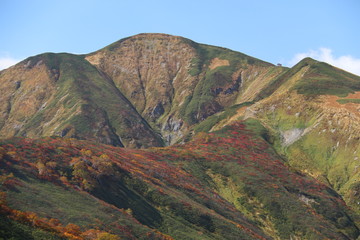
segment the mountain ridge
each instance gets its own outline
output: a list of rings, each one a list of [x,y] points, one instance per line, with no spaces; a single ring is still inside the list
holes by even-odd
[[[64,68],[61,76],[67,77],[69,70],[79,75],[76,69],[83,71],[86,64],[81,60],[84,58],[98,68],[98,74],[88,66],[88,71],[98,75],[96,80],[104,82],[111,80],[120,91],[135,108],[134,114],[140,114],[153,129],[163,135],[163,140],[169,144],[177,142],[190,130],[191,126],[213,114],[241,100],[241,91],[246,91],[247,87],[241,89],[241,84],[248,85],[257,78],[252,76],[253,72],[260,71],[265,83],[267,79],[266,73],[274,66],[243,54],[226,49],[207,45],[198,44],[190,40],[169,35],[155,34],[142,34],[123,39],[93,53],[85,55],[47,54],[34,57],[25,60],[9,70],[3,71],[2,77],[16,68],[19,75],[15,81],[20,83],[22,72],[21,64],[26,69],[35,67],[44,63],[47,68],[47,74],[48,80],[59,78],[60,72]],[[122,138],[130,140],[125,142],[125,146],[141,147],[146,145],[138,139],[134,139],[129,135],[136,135],[135,130],[131,133],[120,133],[119,124],[109,127],[108,134],[112,135],[111,139]],[[73,58],[72,65],[61,64],[60,58],[65,55]],[[111,143],[111,141],[91,134],[84,138],[93,138],[105,143]],[[155,142],[148,146],[161,144],[155,133],[150,142]],[[4,133],[4,128],[2,135],[8,136],[15,135],[23,135],[27,132]],[[71,131],[68,129],[52,129],[58,135],[62,132]],[[252,100],[254,94],[248,94],[247,101]],[[3,120],[7,118],[6,110],[4,110]],[[21,127],[21,120],[14,125]],[[226,66],[218,63],[222,61],[226,61]],[[114,140],[113,144],[119,144],[119,140]],[[45,60],[35,61],[42,56]],[[70,125],[70,129],[78,129],[75,127]],[[15,127],[4,127],[9,130]],[[32,73],[34,77],[40,73]],[[104,110],[106,114],[113,112]],[[218,60],[216,67],[213,62]],[[105,54],[107,58],[100,58]],[[60,59],[55,59],[57,55]],[[101,103],[99,98],[97,103]],[[44,100],[41,105],[45,104]]]

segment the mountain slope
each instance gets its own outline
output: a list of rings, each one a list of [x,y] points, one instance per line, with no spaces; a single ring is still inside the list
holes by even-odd
[[[273,143],[277,151],[287,158],[290,165],[317,178],[335,189],[344,197],[345,201],[359,213],[359,197],[357,193],[359,178],[358,162],[360,151],[359,147],[360,131],[359,98],[360,77],[320,62],[310,59],[305,59],[285,73],[280,86],[273,90],[273,94],[251,106],[244,108],[227,121],[220,123],[218,127],[226,125],[235,119],[252,117],[259,119],[270,131],[273,135]]]
[[[2,83],[1,91],[5,93],[0,100],[5,103],[1,109],[3,121],[0,132],[2,136],[22,136],[35,137],[56,135],[66,137],[74,137],[82,139],[93,139],[101,142],[118,146],[125,145],[129,147],[152,146],[162,146],[162,140],[141,117],[127,100],[115,86],[112,81],[108,79],[80,56],[68,54],[54,54],[48,53],[27,59],[9,70],[2,72],[0,79]]]
[[[354,239],[359,231],[353,221],[353,217],[338,194],[330,188],[312,178],[291,169],[258,134],[266,134],[266,130],[253,120],[243,123],[239,122],[213,134],[199,134],[195,140],[184,145],[146,150],[131,150],[75,140],[53,139],[36,140],[17,138],[2,142],[2,176],[9,176],[2,183],[2,191],[6,192],[9,207],[17,210],[34,212],[46,222],[51,218],[58,218],[63,226],[72,223],[80,226],[78,236],[87,231],[95,222],[99,230],[127,238],[142,239],[153,231],[155,239],[165,234],[177,239],[287,239],[291,238],[320,239]],[[67,230],[60,228],[59,234]],[[151,229],[157,229],[158,233]]]
[[[101,71],[106,73],[147,121],[161,132],[165,141],[169,144],[175,143],[185,135],[191,126],[220,111],[234,104],[253,100],[272,78],[284,70],[284,69],[243,54],[222,48],[200,44],[180,37],[162,34],[140,34],[129,38],[121,40],[87,56],[86,59],[93,64]]]

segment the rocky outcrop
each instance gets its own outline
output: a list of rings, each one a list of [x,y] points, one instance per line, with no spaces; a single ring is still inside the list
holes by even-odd
[[[304,134],[304,129],[295,128],[293,129],[292,129],[281,132],[281,136],[283,141],[283,145],[285,146],[289,146],[290,145],[302,137],[303,132]]]

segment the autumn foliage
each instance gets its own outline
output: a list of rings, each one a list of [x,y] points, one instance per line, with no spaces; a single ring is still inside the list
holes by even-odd
[[[155,229],[163,223],[163,218],[166,214],[180,218],[199,229],[198,234],[226,234],[230,238],[237,236],[253,239],[266,239],[267,236],[256,221],[266,225],[271,220],[277,237],[284,238],[295,236],[293,228],[298,236],[309,238],[317,237],[337,239],[339,229],[349,236],[354,236],[357,231],[353,224],[343,201],[332,189],[313,178],[288,167],[287,163],[275,153],[270,144],[252,130],[243,122],[238,122],[216,133],[201,133],[188,143],[164,148],[155,148],[144,150],[127,149],[70,139],[54,138],[34,139],[16,138],[3,141],[0,145],[2,188],[7,191],[11,191],[11,186],[22,183],[16,181],[16,176],[10,175],[14,170],[26,172],[36,178],[97,197],[106,189],[108,197],[101,198],[102,204],[113,207],[114,211],[119,211],[136,224],[149,224],[155,216],[148,216],[146,211],[158,214],[155,225],[146,232],[135,233],[132,227],[116,226],[130,238],[136,236],[145,236],[149,239],[172,239],[173,232],[161,232]],[[91,228],[82,228],[70,222],[63,225],[55,217],[48,219],[29,212],[22,212],[8,207],[3,202],[2,212],[15,220],[74,239],[117,239],[113,233]],[[226,190],[222,191],[222,186],[233,191],[237,198],[226,195]],[[138,202],[147,203],[148,207],[140,208]],[[254,215],[255,211],[261,211],[262,216]],[[107,186],[104,181],[118,184]],[[336,209],[333,213],[326,209]],[[337,222],[345,222],[342,226]]]

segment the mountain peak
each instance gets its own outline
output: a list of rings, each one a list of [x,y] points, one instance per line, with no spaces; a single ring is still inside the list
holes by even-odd
[[[140,33],[129,37],[130,39],[143,38],[184,38],[179,36],[167,34],[163,33]]]
[[[320,62],[310,57],[306,57],[304,58],[299,62],[295,65],[300,64],[312,64]]]
[[[191,40],[178,36],[168,34],[160,33],[141,33],[129,37],[123,38],[95,52],[96,53],[105,50],[112,51],[120,47],[121,46],[135,42],[143,42],[143,44],[154,44],[150,42],[152,41],[158,41],[172,43],[170,42],[175,42],[179,43],[180,41],[187,40],[191,42],[193,42]],[[95,53],[93,53],[88,54],[91,55]]]
[[[297,71],[306,68],[308,69],[304,73],[299,81],[297,81],[294,87],[299,93],[307,95],[330,95],[345,96],[350,93],[353,93],[360,90],[360,77],[333,66],[324,62],[321,62],[308,57],[302,60],[292,68]]]

